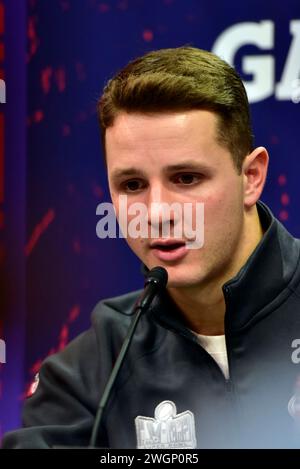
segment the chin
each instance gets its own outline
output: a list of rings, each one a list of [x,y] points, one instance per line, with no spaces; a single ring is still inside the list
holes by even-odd
[[[201,284],[201,280],[203,280],[196,276],[192,277],[191,275],[186,274],[186,275],[178,273],[174,273],[167,268],[169,276],[168,283],[168,287],[173,288],[185,288],[194,287]]]
[[[167,286],[171,288],[183,288],[194,287],[200,284],[203,280],[203,275],[199,274],[199,270],[193,274],[191,266],[176,264],[178,265],[168,265],[158,260],[154,263],[152,258],[150,261],[146,260],[142,260],[149,270],[157,266],[163,267],[167,270],[168,274],[168,282]]]

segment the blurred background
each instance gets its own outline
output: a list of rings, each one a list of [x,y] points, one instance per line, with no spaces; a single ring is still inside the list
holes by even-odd
[[[214,51],[235,66],[244,80],[250,101],[256,145],[267,146],[271,159],[268,180],[262,199],[287,228],[296,236],[300,236],[299,196],[300,96],[300,0],[274,0],[272,4],[258,0],[124,0],[0,0],[0,78],[6,86],[6,103],[0,103],[0,338],[5,341],[6,363],[0,364],[0,435],[20,425],[21,405],[45,356],[63,348],[71,339],[89,326],[91,312],[98,300],[142,287],[143,281],[140,271],[140,263],[130,251],[123,239],[101,240],[96,237],[96,206],[109,198],[96,113],[96,102],[106,81],[131,59],[153,49],[190,45]]]

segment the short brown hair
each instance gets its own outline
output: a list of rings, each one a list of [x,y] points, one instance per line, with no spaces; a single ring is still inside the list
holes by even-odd
[[[228,64],[213,53],[193,47],[186,46],[177,48],[153,51],[132,61],[107,83],[98,104],[98,111],[103,145],[105,153],[105,132],[107,128],[113,125],[115,119],[120,112],[160,112],[202,109],[213,111],[219,116],[218,132],[217,136],[219,143],[225,145],[231,153],[235,166],[240,174],[244,157],[253,150],[253,140],[248,99],[244,86],[237,72]]]

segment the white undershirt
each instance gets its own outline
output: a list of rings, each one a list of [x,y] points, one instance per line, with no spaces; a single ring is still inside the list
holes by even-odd
[[[227,353],[225,335],[211,336],[203,335],[195,333],[201,346],[209,353],[216,362],[222,371],[226,379],[229,379],[229,371]]]

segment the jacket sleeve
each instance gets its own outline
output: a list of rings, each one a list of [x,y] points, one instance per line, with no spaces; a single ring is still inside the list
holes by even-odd
[[[94,329],[90,329],[71,342],[62,352],[51,356],[44,361],[40,371],[39,383],[35,393],[26,400],[23,411],[23,428],[6,434],[3,441],[3,448],[50,448],[54,446],[87,446],[89,441],[99,397],[99,375],[98,348]]]

